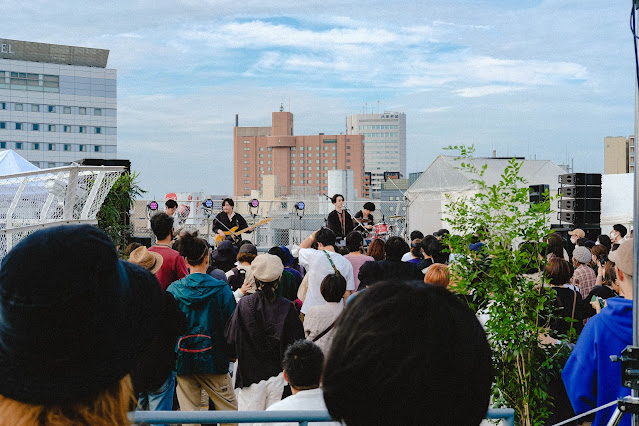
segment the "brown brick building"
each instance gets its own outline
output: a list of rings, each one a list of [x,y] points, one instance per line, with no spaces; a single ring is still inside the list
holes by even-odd
[[[272,113],[272,127],[234,127],[234,194],[239,196],[250,195],[252,190],[263,190],[263,176],[272,175],[277,177],[276,195],[307,194],[321,194],[328,190],[328,170],[353,170],[355,188],[360,197],[364,195],[364,147],[362,135],[327,135],[295,136],[293,130],[293,113],[281,111]]]

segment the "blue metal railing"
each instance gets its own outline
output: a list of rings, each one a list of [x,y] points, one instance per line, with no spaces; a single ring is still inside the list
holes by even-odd
[[[136,411],[129,413],[129,419],[132,424],[177,423],[264,423],[287,422],[296,422],[303,426],[307,426],[309,422],[324,422],[332,420],[327,411]],[[501,419],[505,421],[506,426],[514,426],[514,409],[490,409],[487,413],[486,419]]]

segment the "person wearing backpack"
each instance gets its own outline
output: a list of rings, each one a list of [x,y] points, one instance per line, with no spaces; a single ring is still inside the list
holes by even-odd
[[[179,338],[176,346],[177,358],[176,364],[178,401],[182,410],[187,411],[199,410],[201,405],[201,389],[205,390],[215,405],[217,410],[237,410],[237,402],[228,370],[229,363],[233,356],[225,341],[224,332],[225,325],[234,312],[236,305],[235,299],[229,285],[224,281],[215,279],[206,274],[209,263],[209,247],[205,240],[199,238],[196,233],[184,233],[181,239],[180,252],[190,269],[190,274],[180,280],[173,282],[166,290],[175,297],[180,309],[186,315],[188,324],[186,333]]]

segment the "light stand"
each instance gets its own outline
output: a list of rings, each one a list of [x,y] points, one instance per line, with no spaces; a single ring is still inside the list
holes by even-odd
[[[253,199],[249,201],[249,212],[251,215],[253,220],[252,221],[252,225],[254,226],[256,222],[256,218],[259,206],[259,202],[257,199]],[[255,235],[251,235],[252,242],[255,242]]]
[[[206,231],[207,241],[211,244],[210,236],[211,228],[211,222],[210,218],[212,213],[213,202],[212,199],[208,198],[203,202],[202,207],[203,213],[205,217],[207,232]]]
[[[301,244],[302,238],[302,219],[304,215],[305,203],[301,201],[295,203],[294,207],[297,218],[298,216],[299,222],[299,240]]]

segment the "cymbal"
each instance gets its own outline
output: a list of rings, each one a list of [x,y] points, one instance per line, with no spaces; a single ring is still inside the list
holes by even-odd
[[[391,216],[387,217],[390,219],[394,219],[403,218],[406,216],[400,215],[393,215],[395,216]]]

